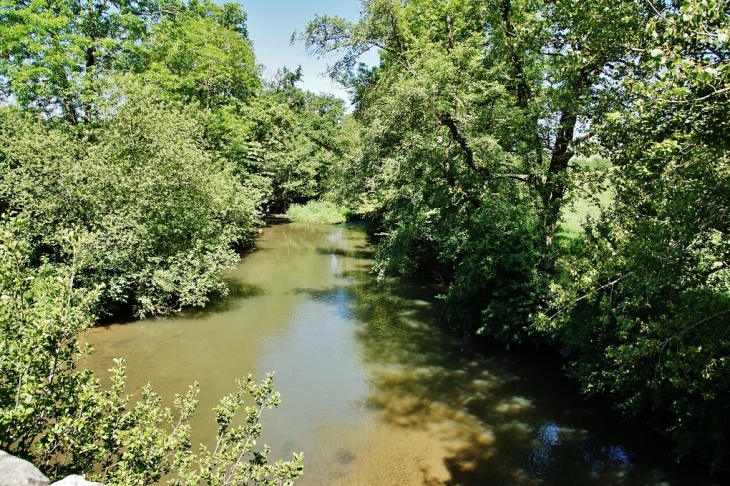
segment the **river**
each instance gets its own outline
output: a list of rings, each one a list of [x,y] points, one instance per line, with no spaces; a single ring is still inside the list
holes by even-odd
[[[85,336],[96,350],[86,364],[103,376],[115,357],[125,357],[128,368],[128,392],[137,393],[148,381],[170,404],[174,393],[184,393],[194,380],[201,383],[199,412],[192,421],[194,443],[211,443],[216,429],[211,409],[220,397],[235,390],[234,380],[251,372],[259,381],[268,371],[276,371],[274,383],[283,400],[278,409],[264,413],[262,441],[273,447],[270,459],[289,458],[292,452],[304,452],[305,474],[296,486],[349,485],[678,485],[707,486],[721,483],[672,461],[669,446],[643,427],[623,421],[614,413],[579,396],[577,384],[563,377],[558,362],[526,353],[475,348],[445,329],[433,310],[434,296],[443,289],[427,281],[376,281],[369,272],[371,264],[366,230],[356,225],[315,225],[294,223],[269,226],[258,238],[256,250],[246,256],[229,277],[233,290],[230,296],[201,311],[188,311],[178,316],[95,328]]]

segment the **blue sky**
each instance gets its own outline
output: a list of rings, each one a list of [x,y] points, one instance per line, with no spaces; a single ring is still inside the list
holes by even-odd
[[[347,99],[347,93],[328,78],[322,76],[328,63],[333,64],[333,59],[318,60],[308,56],[302,43],[289,44],[291,36],[295,29],[299,32],[303,31],[308,21],[314,18],[315,14],[324,15],[338,15],[354,22],[359,18],[358,8],[361,3],[357,0],[238,0],[248,14],[248,24],[249,36],[254,44],[254,49],[258,62],[266,67],[264,76],[271,76],[280,68],[285,66],[293,70],[301,64],[304,77],[300,87],[311,91],[331,93]],[[373,65],[377,60],[375,53],[363,61]]]

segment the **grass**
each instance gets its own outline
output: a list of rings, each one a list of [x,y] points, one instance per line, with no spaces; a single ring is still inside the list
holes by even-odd
[[[579,197],[572,204],[565,208],[560,226],[560,232],[565,236],[569,238],[577,238],[583,231],[583,224],[589,216],[595,219],[599,217],[601,209],[609,206],[613,200],[614,194],[613,188],[609,187],[608,189],[600,193],[595,194],[591,197]],[[606,167],[610,166],[610,162],[599,157],[594,156],[589,158],[577,157],[572,161],[574,165],[589,169],[593,167]]]
[[[574,237],[579,235],[584,231],[582,226],[588,216],[596,219],[599,217],[601,207],[605,208],[610,204],[613,198],[613,192],[611,189],[595,195],[594,198],[580,198],[574,201],[572,205],[567,207],[563,215],[560,225],[561,232],[567,236]]]
[[[351,211],[345,207],[339,206],[333,203],[324,201],[311,201],[304,205],[293,204],[288,210],[286,214],[293,221],[309,222],[333,224],[346,222],[351,216]]]

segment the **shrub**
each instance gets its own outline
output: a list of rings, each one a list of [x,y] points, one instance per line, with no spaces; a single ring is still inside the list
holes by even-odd
[[[336,224],[346,222],[352,215],[351,211],[346,208],[327,201],[311,201],[304,205],[293,204],[287,212],[287,216],[294,221]]]
[[[120,102],[111,103],[102,121],[93,126],[81,128],[67,126],[7,108],[0,118],[0,163],[5,166],[0,174],[0,198],[8,209],[26,214],[34,222],[28,229],[36,260],[46,257],[61,263],[69,262],[56,235],[72,229],[86,234],[77,281],[88,289],[100,286],[97,311],[110,314],[131,306],[136,315],[165,314],[185,306],[203,306],[211,292],[225,293],[227,289],[221,275],[239,260],[232,246],[250,240],[262,193],[240,182],[226,161],[213,159],[200,140],[201,127],[176,106],[159,102],[153,89],[129,84],[121,90]]]

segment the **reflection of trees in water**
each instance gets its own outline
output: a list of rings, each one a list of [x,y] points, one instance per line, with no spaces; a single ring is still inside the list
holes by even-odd
[[[365,227],[357,225],[327,225],[311,223],[296,223],[289,225],[280,225],[268,229],[263,239],[258,242],[257,251],[257,259],[266,261],[269,266],[284,266],[288,270],[275,277],[277,284],[287,280],[294,287],[302,286],[299,275],[319,275],[323,281],[328,281],[333,275],[337,277],[344,271],[356,268],[368,269],[373,263],[367,260],[371,254],[368,244]],[[335,265],[339,268],[328,268],[322,264],[322,256],[330,256],[330,266]]]
[[[246,299],[264,294],[265,292],[260,285],[247,283],[239,279],[233,278],[224,278],[229,292],[225,295],[212,295],[209,302],[203,307],[189,308],[180,313],[170,316],[171,318],[184,319],[202,319],[219,313],[231,311],[237,309],[243,305]]]
[[[518,369],[508,358],[483,356],[463,347],[463,343],[435,323],[429,288],[402,284],[379,284],[361,276],[359,283],[350,289],[352,312],[358,323],[359,354],[372,383],[365,407],[376,413],[383,422],[412,431],[424,431],[444,446],[442,458],[450,478],[431,478],[429,468],[423,468],[424,484],[495,485],[569,484],[636,485],[655,484],[663,479],[658,472],[639,469],[632,454],[619,445],[602,444],[599,437],[584,430],[565,427],[567,410],[553,418],[537,406],[547,398],[527,389],[528,384],[512,370]]]
[[[284,225],[275,225],[269,228],[266,233],[266,238],[273,238],[276,242],[275,246],[297,250],[311,252],[313,248],[338,248],[344,251],[352,250],[356,248],[366,250],[366,226],[354,224],[329,225],[313,223],[293,223]]]

